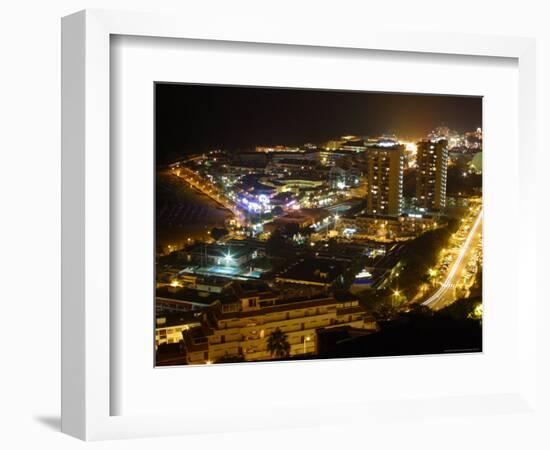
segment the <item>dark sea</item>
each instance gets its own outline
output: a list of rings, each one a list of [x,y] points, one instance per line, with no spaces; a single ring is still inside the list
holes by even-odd
[[[190,239],[200,240],[208,238],[208,231],[215,227],[223,227],[226,219],[232,216],[230,212],[205,195],[191,188],[180,179],[165,172],[158,172],[156,179],[156,237],[157,245],[182,247]]]

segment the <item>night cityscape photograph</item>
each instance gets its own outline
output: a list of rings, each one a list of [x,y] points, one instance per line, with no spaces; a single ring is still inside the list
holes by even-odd
[[[482,156],[482,97],[215,85],[155,83],[155,366],[171,366],[270,361],[297,361],[336,358],[395,356],[482,352]]]

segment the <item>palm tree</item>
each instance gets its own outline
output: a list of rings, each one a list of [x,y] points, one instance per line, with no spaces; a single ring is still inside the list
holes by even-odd
[[[289,355],[290,351],[290,345],[287,339],[287,335],[278,328],[277,328],[268,336],[267,343],[267,348],[272,356],[274,355],[277,358],[283,358]]]

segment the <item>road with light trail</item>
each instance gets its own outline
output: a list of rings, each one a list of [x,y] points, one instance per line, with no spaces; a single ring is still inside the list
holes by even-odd
[[[457,255],[457,257],[450,269],[446,278],[436,292],[435,292],[426,300],[421,304],[434,309],[440,309],[455,300],[455,288],[458,284],[463,271],[467,264],[470,251],[475,248],[480,238],[479,228],[482,222],[482,211],[481,209],[471,228],[464,242]]]

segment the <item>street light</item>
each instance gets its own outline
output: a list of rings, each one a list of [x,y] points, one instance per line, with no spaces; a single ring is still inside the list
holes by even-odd
[[[228,252],[224,257],[226,264],[227,265],[233,260],[233,256],[229,253],[231,252],[229,250]]]
[[[181,283],[176,279],[172,279],[170,283],[170,286],[174,288],[181,287]]]
[[[392,307],[396,307],[395,306],[393,299],[398,300],[400,295],[400,291],[397,289],[396,288],[393,292],[392,299]]]
[[[303,346],[304,346],[303,352],[305,355],[306,351],[306,342],[308,342],[312,339],[311,338],[310,336],[306,336],[304,340]]]

